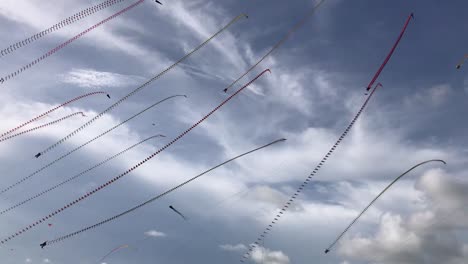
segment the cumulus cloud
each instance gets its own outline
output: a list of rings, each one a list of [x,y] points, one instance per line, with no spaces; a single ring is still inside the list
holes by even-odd
[[[145,233],[146,236],[155,237],[166,237],[166,234],[165,233],[154,230],[150,230],[146,232]]]
[[[62,76],[62,81],[65,83],[71,84],[86,88],[113,87],[123,87],[136,84],[140,82],[145,79],[143,77],[124,75],[116,73],[110,72],[104,72],[98,71],[91,69],[73,69],[66,74]]]
[[[236,252],[242,252],[247,250],[247,247],[243,244],[238,244],[234,245],[228,244],[224,244],[219,246],[222,250]]]

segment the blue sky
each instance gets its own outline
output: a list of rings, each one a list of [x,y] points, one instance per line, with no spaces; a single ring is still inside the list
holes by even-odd
[[[468,144],[466,120],[468,88],[467,69],[454,67],[468,50],[466,1],[348,1],[328,0],[302,28],[231,90],[237,89],[267,67],[273,71],[257,81],[184,138],[121,180],[58,215],[48,222],[12,240],[0,248],[1,263],[96,263],[112,249],[124,244],[131,245],[103,260],[108,264],[139,263],[237,263],[247,247],[271,220],[338,138],[365,100],[365,88],[389,51],[409,14],[416,14],[399,46],[378,80],[383,84],[346,138],[267,238],[263,247],[253,253],[249,263],[280,264],[294,263],[375,264],[464,263],[468,257],[468,211],[464,203],[468,198],[466,174]],[[5,131],[71,98],[93,91],[107,91],[113,99],[96,95],[73,103],[37,122],[42,124],[82,110],[88,117],[74,117],[55,125],[0,143],[0,166],[2,189],[157,101],[175,94],[186,94],[188,98],[177,98],[159,105],[56,164],[0,197],[0,211],[79,172],[152,135],[163,134],[167,137],[146,142],[105,165],[50,193],[0,216],[0,239],[5,237],[82,195],[133,166],[181,133],[227,97],[222,90],[265,54],[314,5],[316,1],[238,1],[172,0],[161,5],[147,1],[93,31],[1,86],[3,95],[0,99],[1,131]],[[94,3],[86,0],[64,1],[3,0],[0,6],[1,49],[45,29]],[[46,36],[0,59],[2,76],[18,68],[135,1],[126,0]],[[130,208],[229,158],[284,136],[286,141],[225,166],[141,209],[108,224],[41,250],[40,243],[96,223]],[[34,154],[54,143],[180,58],[241,13],[249,14],[249,19],[239,21],[197,53],[77,135],[39,159],[33,159]],[[447,160],[447,165],[429,164],[414,171],[388,191],[349,232],[331,253],[324,255],[323,250],[375,195],[398,175],[418,162],[435,158]],[[190,218],[186,222],[168,209],[170,204]]]

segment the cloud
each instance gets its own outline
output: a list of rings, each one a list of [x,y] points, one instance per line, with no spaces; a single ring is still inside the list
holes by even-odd
[[[255,263],[262,264],[289,264],[290,260],[288,256],[286,255],[281,251],[273,251],[267,248],[261,247],[255,247],[251,254],[251,258]]]
[[[80,87],[88,88],[111,87],[123,87],[140,83],[144,79],[143,77],[124,75],[116,73],[108,72],[104,72],[96,71],[92,69],[74,69],[62,76],[62,82],[76,85]]]
[[[46,263],[50,263],[51,261],[47,258],[46,258],[42,260],[44,261],[42,262]]]
[[[242,252],[247,250],[247,247],[243,244],[232,245],[230,244],[224,244],[226,245],[221,245],[219,246],[222,250],[234,252]]]
[[[150,230],[144,233],[146,236],[155,237],[166,237],[166,234],[165,233],[154,230]]]
[[[33,261],[29,258],[26,258],[25,262],[27,263],[31,263]]]

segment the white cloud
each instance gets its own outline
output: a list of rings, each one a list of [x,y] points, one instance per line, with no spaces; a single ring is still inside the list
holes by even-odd
[[[104,72],[96,71],[92,69],[74,69],[62,76],[62,80],[64,83],[73,84],[82,87],[87,88],[110,87],[123,87],[140,83],[142,80],[146,80],[142,77],[125,75],[109,72]]]
[[[46,258],[42,260],[44,261],[42,262],[46,263],[50,263],[51,261],[47,258]]]
[[[32,259],[28,258],[26,258],[25,262],[27,263],[31,263],[32,261]]]
[[[146,232],[145,233],[146,236],[155,237],[166,237],[166,234],[165,233],[154,230],[150,230]]]
[[[228,244],[224,244],[226,245],[221,245],[219,246],[222,250],[236,252],[242,252],[247,250],[247,247],[243,244],[238,244],[234,245]]]
[[[261,247],[255,247],[251,254],[251,258],[255,263],[262,264],[289,264],[290,260],[288,256],[286,255],[281,251],[273,251],[267,248]]]

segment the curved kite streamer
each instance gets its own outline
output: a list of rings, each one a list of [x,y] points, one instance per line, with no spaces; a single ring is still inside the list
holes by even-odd
[[[133,8],[142,3],[145,0],[140,0],[135,3],[127,7],[107,18],[89,28],[77,35],[58,46],[43,55],[35,60],[15,71],[11,73],[0,79],[0,84],[11,79],[26,70],[48,57],[52,55],[69,44],[78,39],[87,33],[98,27],[103,24]]]
[[[0,50],[0,58],[10,53],[31,43],[39,39],[48,34],[58,30],[65,26],[69,25],[101,10],[108,7],[120,2],[124,1],[126,0],[107,0],[102,3],[85,9],[63,20],[49,28],[38,33],[24,40],[11,45],[7,48]]]
[[[274,218],[271,222],[264,230],[253,244],[249,245],[248,251],[246,252],[240,260],[240,262],[244,262],[248,258],[255,247],[259,246],[259,244],[271,230],[273,226],[281,217],[284,214],[291,204],[297,197],[303,189],[315,175],[325,163],[329,157],[338,146],[345,137],[359,117],[365,108],[375,92],[379,86],[376,86],[372,91],[363,104],[351,122],[335,143],[315,168],[305,180],[291,197],[288,202],[285,203],[280,211]]]
[[[96,224],[87,227],[75,232],[66,235],[49,241],[44,242],[43,244],[49,245],[57,243],[86,231],[90,230],[117,219],[118,218],[134,211],[142,207],[159,199],[191,182],[212,171],[218,168],[239,158],[245,156],[249,154],[268,147],[277,143],[285,141],[287,139],[279,139],[267,144],[234,157],[207,170],[172,188],[148,200],[119,214],[102,221]]]
[[[464,56],[462,60],[461,60],[459,64],[457,64],[456,69],[460,69],[466,60],[467,58],[468,60],[468,54]]]
[[[285,36],[276,43],[262,58],[253,65],[242,75],[233,82],[227,87],[224,90],[225,93],[241,79],[245,76],[251,71],[267,57],[275,50],[281,46],[292,34],[305,24],[305,23],[326,0],[321,0],[320,2],[313,7],[305,17],[294,25]]]
[[[54,164],[78,150],[98,139],[120,126],[141,114],[142,113],[163,102],[172,98],[179,97],[187,97],[184,95],[175,95],[166,98],[153,104],[127,119],[118,124],[104,132],[90,140],[85,143],[84,143],[63,155],[51,162],[24,178],[20,180],[6,188],[0,191],[0,195],[15,187],[20,184],[29,179],[38,173],[44,170]]]
[[[76,179],[98,167],[99,167],[130,150],[139,145],[151,139],[158,137],[166,137],[163,135],[158,135],[152,136],[137,143],[114,155],[104,160],[85,170],[71,177],[66,180],[47,189],[33,196],[6,209],[2,211],[0,211],[0,215],[2,215],[10,211],[31,201],[51,191],[56,189],[61,186],[71,181]]]
[[[394,44],[392,48],[382,64],[372,79],[367,87],[367,91],[369,91],[376,80],[382,71],[385,66],[388,62],[396,48],[404,34],[409,23],[412,17],[414,20],[414,15],[412,12],[407,19],[401,32],[398,38]]]
[[[193,129],[209,117],[249,85],[255,81],[267,71],[271,71],[268,69],[263,71],[237,91],[226,99],[211,111],[203,117],[193,125],[164,146],[149,156],[121,174],[117,176],[98,187],[75,200],[67,204],[63,207],[54,211],[50,214],[45,216],[34,223],[24,228],[4,239],[0,241],[1,244],[3,244],[34,227],[39,224],[49,219],[65,210],[79,202],[85,199],[104,188],[105,188],[128,174],[157,155],[159,154],[183,137]],[[46,241],[39,246],[44,247],[47,243]]]
[[[130,246],[128,245],[124,244],[126,245],[122,245],[113,249],[99,260],[99,262],[102,262],[104,260],[110,255],[122,249],[127,248]]]
[[[56,120],[39,126],[23,131],[19,133],[0,138],[0,142],[2,142],[21,135],[34,131],[47,126],[55,124],[69,118],[74,116],[80,114],[84,117],[87,116],[82,112],[77,112],[72,114],[71,114]]]
[[[401,178],[414,169],[424,164],[431,162],[440,162],[444,164],[446,164],[446,162],[442,160],[438,159],[434,159],[432,160],[428,160],[420,163],[414,166],[400,175],[394,180],[386,187],[385,187],[383,191],[378,194],[364,209],[345,229],[335,240],[325,251],[325,253],[328,253],[332,248],[341,238],[351,227],[367,210],[377,199],[395,183]]]
[[[132,96],[141,90],[154,81],[158,79],[173,68],[178,64],[183,61],[189,57],[194,53],[204,46],[210,41],[234,23],[243,17],[247,17],[244,13],[232,19],[229,23],[198,46],[190,52],[181,58],[173,64],[140,86],[138,87],[128,94],[103,111],[93,118],[57,142],[35,155],[38,157],[44,154],[53,149],[67,140],[98,119],[106,113],[110,111],[116,107],[124,101]]]
[[[98,92],[94,92],[85,94],[72,99],[54,108],[49,110],[30,120],[0,135],[0,138],[5,136],[29,124],[40,119],[40,118],[44,117],[49,114],[62,107],[76,101],[86,97],[98,94],[104,94],[109,98],[111,97],[108,93],[101,91]]]

